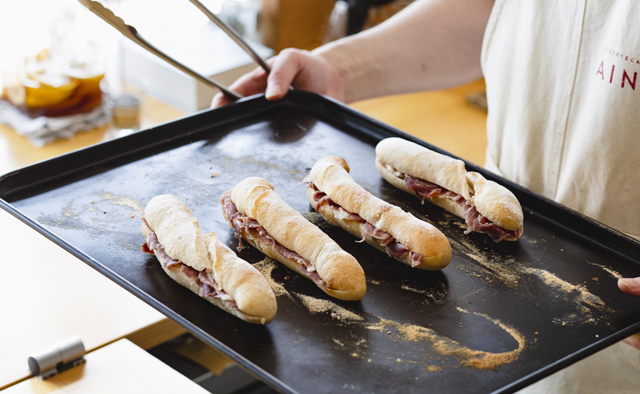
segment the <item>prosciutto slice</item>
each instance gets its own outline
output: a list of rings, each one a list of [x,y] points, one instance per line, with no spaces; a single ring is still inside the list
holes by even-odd
[[[181,272],[183,272],[187,277],[194,279],[199,277],[200,272],[190,267],[183,264],[182,265],[180,268]]]
[[[154,251],[157,251],[161,261],[165,269],[170,269],[174,266],[179,265],[185,265],[177,260],[173,259],[167,254],[165,250],[159,242],[155,232],[150,231],[145,240],[142,246],[142,248],[146,253],[154,255]],[[144,224],[149,226],[143,218]]]
[[[482,215],[472,206],[466,205],[465,210],[463,214],[468,227],[465,234],[475,231],[484,232],[488,234],[495,242],[499,242],[509,237],[514,238],[518,238],[518,231],[506,230],[498,226]]]
[[[136,216],[131,217],[141,217],[145,226],[149,227],[149,232],[145,240],[142,245],[142,250],[146,253],[153,255],[157,254],[161,263],[166,269],[170,269],[175,266],[179,266],[180,271],[190,278],[195,279],[199,289],[199,295],[202,297],[211,297],[223,299],[228,308],[234,309],[238,309],[236,302],[218,285],[216,281],[211,278],[205,271],[198,271],[183,263],[170,257],[166,252],[164,248],[160,243],[155,232],[151,230],[144,218],[144,210],[135,212]],[[141,211],[141,215],[137,213]]]
[[[379,229],[374,226],[368,222],[366,222],[362,229],[362,240],[358,241],[360,243],[365,241],[368,236],[375,238],[379,240],[382,246],[386,246],[395,241],[394,237],[389,234],[389,233]]]
[[[431,199],[442,196],[464,205],[468,205],[465,198],[461,195],[455,193],[435,184],[419,178],[413,177],[407,174],[402,174],[406,184],[409,189],[419,195],[423,204],[426,199]]]
[[[407,188],[418,195],[424,204],[425,199],[431,199],[439,197],[447,198],[459,204],[463,209],[463,217],[468,227],[465,234],[475,231],[487,233],[495,242],[499,242],[507,238],[518,238],[518,230],[507,230],[500,227],[478,212],[475,206],[470,205],[464,197],[435,184],[419,178],[413,177],[407,174],[400,173],[400,178],[404,179]]]
[[[319,275],[316,271],[314,265],[297,253],[285,247],[274,239],[258,221],[243,214],[238,211],[236,206],[231,199],[231,192],[225,192],[222,196],[222,203],[225,210],[225,216],[236,231],[236,236],[239,241],[239,248],[242,249],[242,231],[250,233],[253,237],[261,242],[272,246],[279,254],[288,259],[293,260],[300,265],[300,272],[314,281],[317,285],[326,287],[326,283]]]
[[[305,179],[303,183],[314,190],[313,198],[316,202],[316,211],[319,211],[320,207],[324,204],[328,205],[334,211],[334,216],[339,219],[353,220],[365,224],[362,228],[362,238],[359,243],[364,242],[369,236],[379,240],[380,244],[385,247],[385,251],[390,257],[397,258],[403,258],[408,252],[412,260],[412,267],[419,266],[422,255],[410,251],[390,234],[377,228],[357,214],[348,211],[333,201],[321,191],[309,180]]]

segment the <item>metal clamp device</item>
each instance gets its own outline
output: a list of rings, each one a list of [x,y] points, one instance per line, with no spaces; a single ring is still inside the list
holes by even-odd
[[[28,362],[30,370],[33,376],[39,376],[42,380],[47,379],[69,369],[86,362],[84,358],[85,350],[84,346],[79,336],[73,336],[38,351],[29,357]]]

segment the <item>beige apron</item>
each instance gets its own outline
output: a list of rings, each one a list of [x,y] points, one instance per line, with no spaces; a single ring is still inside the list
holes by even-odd
[[[489,113],[487,124],[489,144],[484,167],[621,231],[640,239],[640,76],[640,0],[497,0],[488,23],[483,43],[482,64],[486,82]],[[526,389],[521,393],[640,393],[640,352],[623,344],[617,344]]]

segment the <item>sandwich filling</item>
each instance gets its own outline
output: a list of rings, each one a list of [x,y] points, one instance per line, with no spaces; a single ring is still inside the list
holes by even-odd
[[[236,205],[231,198],[231,191],[223,193],[221,200],[224,208],[224,215],[226,220],[229,221],[236,232],[236,237],[239,241],[239,250],[243,249],[242,240],[243,234],[250,234],[252,238],[266,244],[270,245],[282,256],[287,259],[295,261],[299,266],[300,273],[309,278],[317,285],[323,287],[327,287],[326,283],[320,276],[312,263],[297,253],[287,248],[275,240],[258,221],[250,217],[239,212]]]
[[[462,209],[462,215],[468,227],[464,233],[467,234],[473,231],[483,232],[489,235],[495,242],[499,242],[505,239],[517,239],[519,236],[518,230],[508,230],[500,227],[478,212],[474,205],[469,204],[465,198],[461,195],[430,182],[423,179],[414,177],[404,173],[400,172],[393,167],[381,160],[377,162],[394,175],[404,181],[407,188],[418,196],[423,204],[426,199],[447,198],[460,205]]]
[[[362,238],[359,242],[364,242],[369,237],[375,238],[384,247],[387,254],[393,258],[402,258],[409,254],[412,262],[411,266],[416,267],[420,265],[422,255],[409,250],[389,233],[379,229],[357,214],[346,210],[341,206],[329,198],[324,192],[320,191],[311,180],[307,178],[302,182],[314,190],[313,198],[316,203],[315,210],[320,213],[320,208],[324,205],[333,211],[333,215],[336,219],[345,220],[351,220],[362,224],[361,230]]]
[[[147,222],[144,218],[144,208],[133,214],[132,217],[140,216],[144,225],[150,230],[141,248],[143,252],[156,256],[166,270],[170,270],[175,267],[188,277],[195,280],[199,288],[199,296],[206,298],[221,298],[228,308],[238,310],[238,306],[231,296],[225,292],[222,288],[209,274],[204,271],[198,271],[180,261],[174,259],[169,256],[159,241],[155,232],[149,226]]]

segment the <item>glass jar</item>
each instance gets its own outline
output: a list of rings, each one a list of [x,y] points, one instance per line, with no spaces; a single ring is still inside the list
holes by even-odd
[[[140,126],[141,112],[141,99],[135,95],[130,93],[126,93],[112,97],[107,100],[107,108],[111,118],[112,124],[112,128],[107,134],[105,138],[110,139],[116,138],[128,135],[139,130]]]

